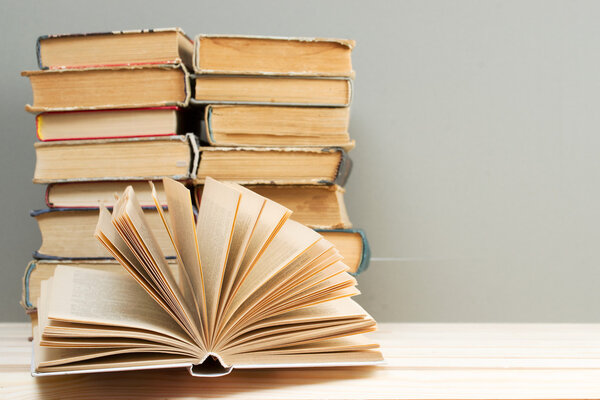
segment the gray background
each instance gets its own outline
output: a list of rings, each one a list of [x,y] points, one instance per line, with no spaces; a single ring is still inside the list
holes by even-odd
[[[351,132],[359,146],[351,153],[356,165],[347,188],[347,205],[354,224],[367,230],[375,257],[369,271],[360,277],[361,302],[380,321],[456,321],[599,322],[600,278],[600,2],[571,1],[369,1],[105,1],[55,1],[4,1],[0,23],[2,43],[0,109],[1,255],[0,320],[25,321],[19,302],[20,280],[31,253],[41,243],[35,221],[27,216],[30,209],[43,207],[43,188],[30,183],[34,166],[34,119],[22,107],[32,99],[30,85],[18,72],[36,68],[34,48],[36,36],[43,34],[179,26],[189,34],[210,33],[343,37],[357,40],[353,61],[357,72],[355,100],[352,107]]]

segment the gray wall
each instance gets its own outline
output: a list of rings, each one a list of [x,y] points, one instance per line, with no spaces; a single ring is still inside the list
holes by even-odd
[[[40,241],[35,222],[27,216],[30,209],[43,207],[42,188],[30,184],[34,165],[34,120],[22,108],[32,98],[27,80],[18,76],[21,69],[35,69],[34,42],[39,34],[180,26],[191,36],[201,32],[295,36],[349,37],[357,41],[353,59],[357,76],[350,131],[359,146],[351,153],[356,165],[347,188],[347,204],[353,222],[367,230],[375,256],[369,271],[360,277],[361,301],[379,321],[559,321],[600,322],[600,271],[600,3],[576,1],[368,1],[113,1],[71,2],[54,0],[49,2],[17,1],[5,2],[0,22],[3,56],[0,60],[0,122],[3,143],[0,147],[2,206],[0,213],[1,244],[0,320],[25,321],[19,302],[21,273]]]

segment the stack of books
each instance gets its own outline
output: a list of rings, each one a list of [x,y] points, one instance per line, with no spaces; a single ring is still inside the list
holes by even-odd
[[[25,108],[36,115],[36,128],[39,141],[35,143],[36,163],[33,182],[46,185],[45,209],[33,211],[32,216],[37,220],[43,241],[25,272],[22,302],[27,311],[35,315],[41,282],[53,275],[58,264],[95,269],[124,270],[93,236],[101,206],[113,206],[115,193],[121,193],[129,184],[134,187],[166,258],[174,260],[175,252],[151,197],[148,181],[154,181],[161,200],[165,198],[160,178],[169,177],[188,184],[194,176],[199,160],[198,139],[189,123],[189,103],[192,88],[189,71],[192,67],[194,42],[179,28],[170,29],[42,36],[36,46],[39,70],[22,72],[29,79],[33,90],[33,103]]]
[[[355,43],[351,40],[220,35],[199,35],[195,41],[194,64],[194,95],[191,102],[204,108],[201,130],[202,141],[201,160],[194,184],[200,202],[203,182],[207,175],[220,180],[234,181],[291,209],[294,213],[292,218],[318,231],[340,249],[353,273],[360,273],[368,266],[369,248],[364,231],[353,228],[345,208],[343,187],[349,175],[352,163],[347,153],[355,144],[348,132],[354,73],[350,57]]]
[[[153,201],[148,181],[153,181],[160,199],[166,199],[161,179],[169,176],[193,189],[195,205],[200,204],[204,183],[207,177],[241,184],[293,211],[293,219],[317,230],[337,247],[354,275],[368,267],[369,249],[364,232],[352,227],[345,208],[343,187],[350,172],[351,162],[347,152],[355,146],[348,134],[349,110],[352,94],[353,72],[351,62],[352,41],[343,40],[199,35],[193,42],[179,29],[155,30],[48,36],[38,38],[37,53],[40,70],[22,72],[30,79],[33,90],[33,103],[25,108],[36,114],[37,142],[34,182],[47,185],[45,201],[47,208],[32,212],[42,233],[42,244],[25,272],[22,304],[29,311],[36,310],[41,281],[52,276],[58,264],[97,269],[123,270],[93,236],[98,219],[99,207],[113,205],[115,193],[122,193],[129,184],[133,187],[162,251],[176,270],[175,250]]]

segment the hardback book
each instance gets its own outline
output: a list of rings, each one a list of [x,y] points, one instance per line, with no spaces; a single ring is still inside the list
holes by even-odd
[[[131,180],[154,180],[167,176],[180,180],[190,179],[195,176],[199,156],[196,136],[188,134],[171,136],[115,139],[39,142],[35,143],[36,163],[33,181],[37,183],[67,182],[74,181]]]
[[[309,76],[352,76],[351,52],[356,43],[352,40],[340,39],[250,36],[228,35],[200,35],[195,38],[194,70],[198,74],[276,75]]]
[[[211,105],[206,105],[202,134],[203,140],[213,146],[264,146],[268,147],[281,146],[285,147],[296,146],[309,146],[316,147],[333,146],[342,147],[349,151],[354,145],[354,141],[350,139],[348,132],[349,118],[349,108],[317,107],[254,106],[250,105]]]
[[[169,136],[191,132],[191,124],[187,123],[185,112],[177,106],[134,109],[91,110],[62,112],[46,112],[36,115],[36,131],[37,137],[40,141],[98,139],[157,136]]]
[[[193,51],[194,47],[193,42],[180,28],[166,28],[164,29],[153,29],[71,34],[45,35],[38,38],[36,45],[37,60],[40,69],[90,68],[88,67],[148,64],[173,64],[182,63],[189,67],[192,66]]]
[[[206,177],[210,176],[220,180],[231,181],[241,184],[333,184],[344,185],[350,173],[352,164],[351,160],[345,151],[341,148],[312,148],[304,147],[282,148],[244,147],[201,147],[201,158],[194,184],[202,184]]]
[[[191,88],[188,74],[186,68],[182,64],[168,65],[159,65],[145,64],[139,66],[105,67],[79,69],[23,71],[21,75],[29,77],[33,92],[33,105],[26,105],[26,110],[32,112],[86,110],[96,109],[138,108],[169,106],[187,106],[190,98]]]
[[[270,105],[303,106],[341,107],[348,107],[352,99],[352,79],[345,77],[312,77],[290,76],[226,75],[196,75],[194,79],[195,83],[195,93],[192,102],[199,104],[247,104]]]
[[[93,208],[55,208],[31,211],[31,216],[36,219],[42,238],[42,243],[39,249],[32,254],[37,259],[72,260],[81,260],[102,258],[106,259],[111,257],[93,237],[99,211],[99,207]],[[147,222],[152,228],[157,241],[165,256],[173,258],[176,254],[172,246],[167,232],[163,227],[161,217],[154,206],[144,208]],[[105,206],[113,205],[114,199],[110,203],[105,203]]]
[[[351,223],[347,213],[344,201],[344,189],[337,185],[245,185],[245,187],[264,197],[281,204],[292,211],[294,220],[314,229],[352,228]],[[203,188],[203,184],[195,187],[196,192],[197,204],[200,204]]]
[[[333,243],[344,257],[344,263],[349,266],[349,273],[356,276],[368,269],[371,257],[371,250],[365,232],[361,229],[351,228],[345,229],[316,229],[324,238]]]
[[[28,314],[37,312],[37,301],[40,295],[41,282],[52,277],[58,265],[69,267],[90,269],[97,270],[104,270],[124,274],[128,274],[125,270],[116,260],[112,259],[84,260],[52,260],[39,259],[31,261],[27,266],[22,281],[22,290],[21,305]],[[175,259],[167,259],[168,264],[177,279],[179,276],[178,266]]]
[[[208,178],[196,222],[188,188],[167,178],[163,182],[170,212],[162,219],[177,252],[181,278],[177,282],[166,261],[132,189],[128,188],[117,201],[112,212],[101,209],[95,236],[132,276],[104,271],[58,266],[52,278],[41,282],[37,319],[34,326],[34,356],[31,373],[38,375],[62,374],[154,368],[185,367],[195,376],[217,376],[227,374],[234,368],[255,368],[372,365],[383,361],[377,345],[364,334],[376,330],[376,322],[351,297],[358,294],[356,280],[347,273],[347,268],[335,246],[313,230],[289,219],[291,211],[238,185],[221,183]]]
[[[48,208],[92,208],[113,203],[115,194],[123,192],[127,186],[132,186],[136,192],[138,200],[143,207],[153,207],[154,204],[150,187],[147,181],[84,181],[82,182],[52,183],[47,185],[45,193],[45,203]],[[164,193],[161,179],[153,182],[160,199],[164,199]],[[164,202],[163,206],[167,206]]]

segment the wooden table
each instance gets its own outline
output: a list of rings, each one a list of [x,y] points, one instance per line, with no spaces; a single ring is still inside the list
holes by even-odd
[[[387,362],[385,366],[365,368],[328,368],[238,371],[221,378],[193,378],[184,370],[172,370],[78,375],[65,377],[31,378],[29,371],[30,355],[29,324],[4,322],[0,327],[0,399],[109,399],[140,397],[145,399],[166,398],[188,399],[197,398],[294,399],[439,398],[600,398],[600,324],[381,324],[378,332],[373,335],[381,344]]]

